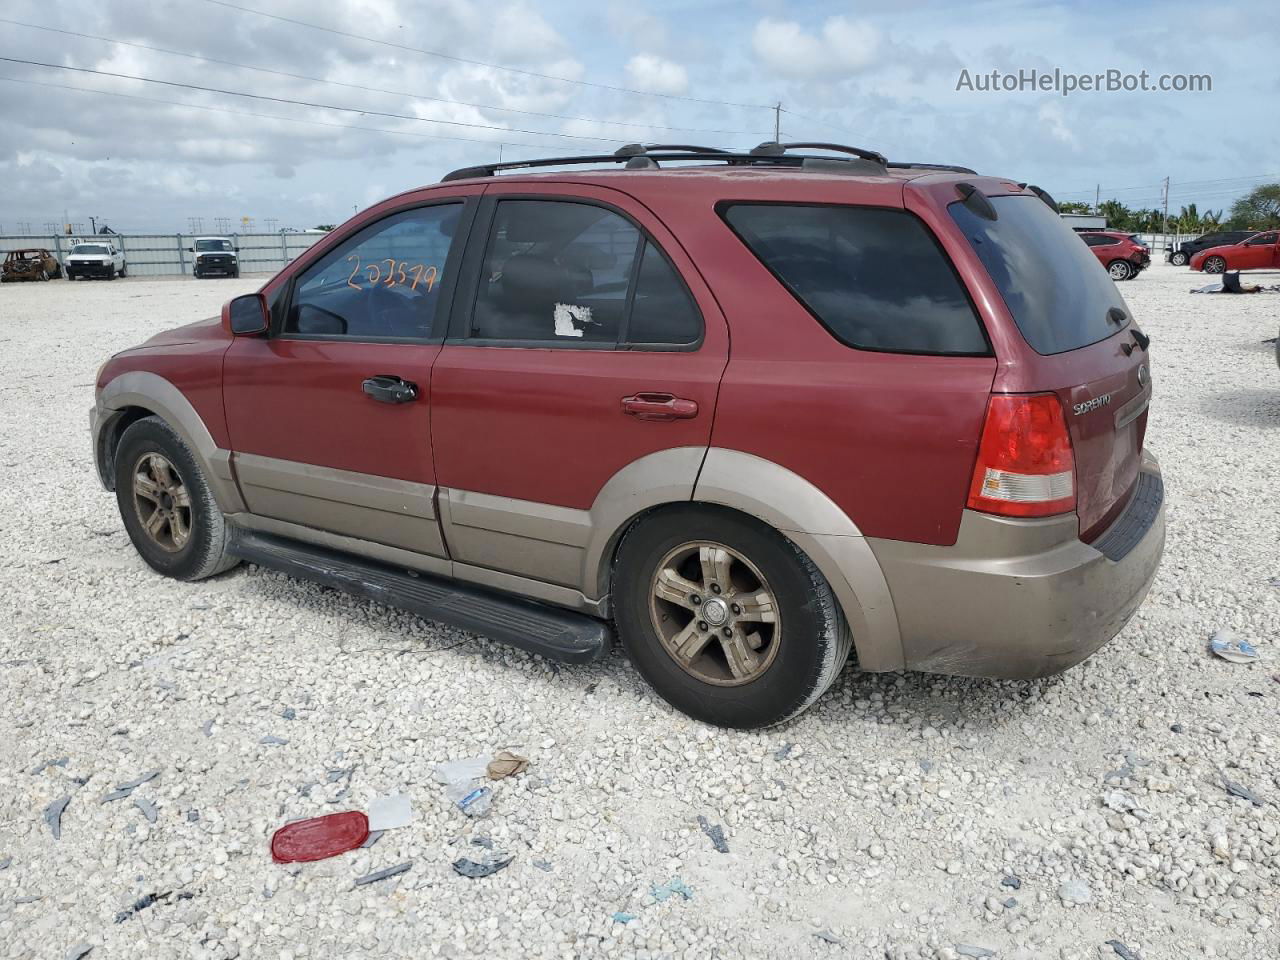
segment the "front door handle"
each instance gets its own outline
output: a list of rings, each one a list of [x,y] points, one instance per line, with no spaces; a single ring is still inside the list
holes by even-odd
[[[698,404],[692,400],[676,397],[667,393],[647,392],[623,398],[621,402],[624,413],[642,420],[663,421],[694,418],[698,412]]]
[[[416,384],[391,375],[379,375],[364,380],[362,384],[362,392],[368,396],[380,402],[396,404],[411,402],[417,399],[419,395],[418,388]]]

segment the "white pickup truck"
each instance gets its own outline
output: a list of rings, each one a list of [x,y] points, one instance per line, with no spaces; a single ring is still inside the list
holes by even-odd
[[[109,280],[127,275],[127,264],[123,251],[111,239],[103,238],[89,241],[75,242],[65,259],[64,270],[67,280],[74,280],[80,277],[104,277]]]

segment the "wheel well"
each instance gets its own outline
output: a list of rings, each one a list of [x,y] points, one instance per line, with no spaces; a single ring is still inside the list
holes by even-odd
[[[103,482],[107,489],[113,490],[115,486],[115,455],[124,431],[135,422],[151,416],[155,416],[154,412],[139,406],[129,406],[117,411],[107,427],[102,432],[99,442],[101,446],[99,461]]]
[[[604,597],[610,593],[619,551],[626,536],[643,522],[659,515],[680,510],[695,510],[701,513],[731,515],[744,518],[756,524],[779,533],[773,526],[753,514],[720,504],[683,500],[660,504],[642,511],[627,520],[610,539],[604,554],[606,562],[601,564],[599,576],[599,596]]]

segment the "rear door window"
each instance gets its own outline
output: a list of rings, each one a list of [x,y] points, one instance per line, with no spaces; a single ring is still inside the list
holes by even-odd
[[[657,246],[628,219],[609,208],[578,201],[513,199],[497,202],[485,254],[469,332],[472,341],[561,347],[664,348],[692,345],[701,338],[702,319],[686,286]]]
[[[1118,325],[1107,318],[1112,306],[1129,313],[1115,285],[1090,251],[1075,240],[1062,220],[1039,197],[1017,195],[989,198],[998,215],[995,221],[980,217],[958,201],[949,206],[949,212],[990,274],[1024,338],[1037,353],[1049,355],[1077,349],[1105,339],[1127,326],[1128,320]]]
[[[991,351],[978,316],[956,272],[938,242],[918,218],[903,210],[870,207],[735,203],[722,208],[723,218],[753,253],[836,339],[849,346],[869,350],[918,354],[987,355]]]

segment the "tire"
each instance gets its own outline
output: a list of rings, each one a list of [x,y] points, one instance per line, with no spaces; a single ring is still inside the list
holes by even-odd
[[[231,274],[232,277],[238,279],[240,276],[240,271],[237,266]]]
[[[1175,266],[1182,266],[1187,264],[1189,258],[1188,258],[1187,254],[1181,251],[1176,251],[1171,256],[1170,263]]]
[[[834,682],[849,655],[853,638],[827,581],[803,552],[779,533],[754,519],[723,509],[682,505],[642,520],[626,534],[620,546],[613,574],[615,621],[623,647],[639,671],[662,698],[689,716],[718,726],[747,729],[774,725],[793,718],[813,704]],[[697,601],[674,603],[654,595],[655,577],[662,571],[688,573],[688,580],[667,579],[667,585],[686,583],[697,590]],[[750,668],[736,674],[719,636],[727,629],[745,644],[753,632],[758,645],[735,647],[752,660],[738,662]],[[734,599],[768,597],[772,603],[755,602],[758,610],[772,610],[773,621],[747,616],[736,622]],[[696,637],[706,645],[682,666],[668,649],[675,639]],[[715,570],[717,553],[703,554],[703,548],[729,555],[729,576],[710,579],[702,572],[704,556]],[[727,580],[727,588],[714,589]]]
[[[105,278],[109,281],[113,281],[116,277],[116,271],[113,264],[108,267]]]
[[[123,278],[127,278],[127,264],[122,266],[119,272],[119,277],[123,279]]]
[[[43,269],[39,271],[37,278],[40,281],[50,281],[50,276],[46,270]]]
[[[1132,266],[1128,261],[1122,260],[1116,260],[1107,265],[1108,273],[1113,280],[1117,282],[1121,282],[1130,279],[1135,274]]]
[[[1210,274],[1223,274],[1226,270],[1226,262],[1224,258],[1220,256],[1211,256],[1205,260],[1202,266],[1203,272]]]
[[[228,554],[228,530],[223,515],[217,505],[193,453],[172,427],[158,417],[148,417],[131,424],[125,431],[115,451],[114,464],[117,500],[124,526],[141,558],[156,571],[177,580],[194,581],[216,575],[236,565],[239,559]],[[185,497],[170,498],[167,511],[159,498],[137,493],[134,477],[139,474],[151,483],[153,493],[164,495],[164,487],[185,492]],[[162,517],[155,535],[148,532],[143,521],[156,513],[170,513],[177,522]],[[156,456],[168,467],[158,467]]]

